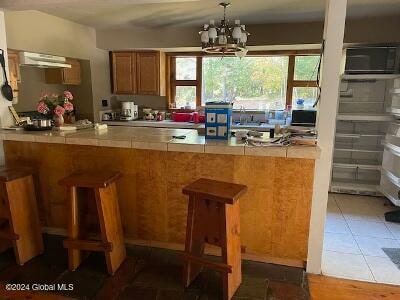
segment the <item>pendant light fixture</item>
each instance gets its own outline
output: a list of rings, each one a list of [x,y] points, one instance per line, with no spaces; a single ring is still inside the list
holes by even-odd
[[[245,56],[247,52],[246,45],[249,34],[246,30],[245,25],[241,24],[240,20],[235,20],[234,26],[230,26],[229,22],[226,18],[226,9],[230,6],[230,2],[222,2],[219,4],[224,10],[224,16],[217,27],[214,20],[210,20],[209,24],[204,24],[202,31],[199,32],[202,45],[203,52],[214,54],[225,54],[234,53],[236,56],[241,57]]]

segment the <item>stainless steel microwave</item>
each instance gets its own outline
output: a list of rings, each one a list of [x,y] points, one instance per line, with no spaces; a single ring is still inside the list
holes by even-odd
[[[400,52],[398,47],[394,46],[370,46],[366,47],[350,47],[346,49],[346,58],[345,73],[348,74],[391,74],[399,72],[399,56]]]

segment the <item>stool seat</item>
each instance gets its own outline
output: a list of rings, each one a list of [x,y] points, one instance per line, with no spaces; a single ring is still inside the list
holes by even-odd
[[[26,177],[32,175],[33,173],[32,169],[28,168],[24,168],[20,167],[22,168],[4,168],[0,169],[0,182],[7,182],[12,181],[16,179]]]
[[[87,188],[104,188],[121,177],[121,174],[118,172],[95,172],[97,173],[92,172],[86,173],[81,172],[77,173],[74,173],[60,180],[59,183],[60,185],[68,187],[73,186]]]
[[[234,204],[240,196],[244,194],[247,190],[247,186],[239,184],[224,182],[202,178],[188,185],[183,188],[183,193],[187,195],[196,195],[207,198],[207,199],[224,203],[230,204]]]

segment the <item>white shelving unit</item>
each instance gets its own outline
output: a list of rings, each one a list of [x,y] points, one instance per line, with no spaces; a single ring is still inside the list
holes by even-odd
[[[391,102],[392,94],[398,91],[393,84],[395,78],[400,75],[362,74],[358,75],[342,75],[336,130],[331,185],[330,190],[334,192],[356,194],[379,195],[379,187],[381,174],[383,147],[382,143],[390,123],[394,118],[391,114],[392,106]]]

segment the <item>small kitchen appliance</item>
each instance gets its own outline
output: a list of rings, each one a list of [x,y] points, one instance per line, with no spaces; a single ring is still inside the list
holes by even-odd
[[[125,102],[121,102],[121,111],[120,120],[127,121],[134,120],[138,119],[138,106],[133,103],[135,102],[129,101],[123,101]]]

